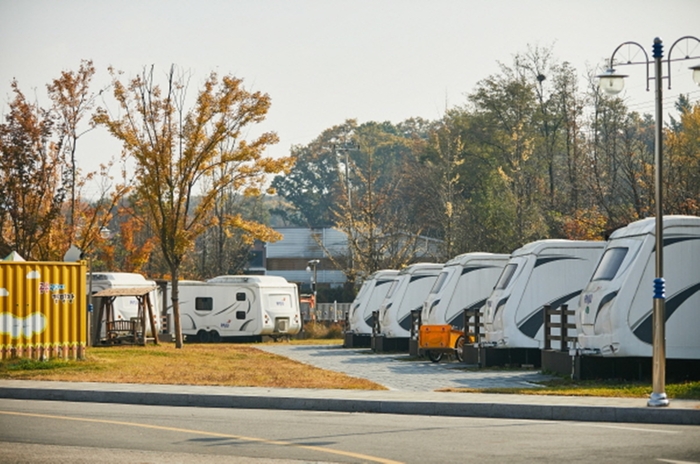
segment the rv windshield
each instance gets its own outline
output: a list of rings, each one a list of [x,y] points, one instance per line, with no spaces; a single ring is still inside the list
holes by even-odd
[[[608,280],[608,281],[613,279],[618,271],[629,249],[625,247],[618,247],[616,248],[610,248],[606,250],[592,278],[592,281]]]
[[[448,271],[445,271],[441,272],[433,286],[430,292],[430,294],[437,294],[440,290],[446,280],[449,273]]]
[[[514,274],[517,267],[517,263],[509,263],[504,269],[499,280],[496,285],[495,289],[505,289],[508,285]]]

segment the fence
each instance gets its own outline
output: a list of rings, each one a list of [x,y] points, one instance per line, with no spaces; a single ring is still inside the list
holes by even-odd
[[[544,309],[544,350],[550,350],[552,341],[560,341],[560,351],[568,351],[570,342],[572,347],[577,342],[576,329],[576,325],[569,322],[569,318],[575,316],[575,310],[568,310],[568,305],[563,305],[559,308],[552,308],[548,304]],[[553,316],[559,316],[559,322],[552,322]],[[569,336],[569,329],[573,329],[574,336]],[[552,329],[558,329],[558,335],[554,335]]]
[[[352,303],[319,303],[312,310],[308,304],[301,304],[301,311],[304,322],[314,321],[321,322],[345,322],[346,314],[350,309]]]

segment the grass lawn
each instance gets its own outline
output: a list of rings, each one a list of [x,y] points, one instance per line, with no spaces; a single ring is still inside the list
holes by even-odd
[[[136,346],[90,347],[85,360],[68,360],[54,359],[47,361],[24,359],[0,360],[0,378],[9,379],[127,383],[138,383],[293,388],[349,389],[382,390],[386,388],[367,380],[348,376],[344,374],[323,370],[256,349],[252,344],[185,344],[183,349],[176,349],[173,344],[160,343],[160,345]]]

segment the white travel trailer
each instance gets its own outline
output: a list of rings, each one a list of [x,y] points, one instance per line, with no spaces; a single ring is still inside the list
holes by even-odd
[[[386,339],[406,339],[410,338],[411,320],[411,311],[422,309],[423,303],[444,265],[435,263],[416,263],[400,271],[396,277],[379,309],[380,335]]]
[[[180,281],[178,287],[182,333],[189,341],[210,342],[218,342],[224,339],[243,339],[260,340],[264,334],[275,339],[294,335],[300,332],[302,326],[298,290],[297,286],[280,276],[220,276],[204,282],[192,281]]]
[[[584,354],[593,354],[605,357],[652,357],[652,318],[656,252],[655,217],[632,223],[614,232],[610,238],[604,254],[593,276],[583,292],[576,314],[579,344]],[[663,222],[663,237],[665,293],[665,333],[666,343],[665,354],[667,359],[700,359],[700,338],[698,334],[700,323],[700,217],[688,216],[665,216]]]
[[[91,277],[91,289],[93,294],[105,290],[116,289],[153,288],[148,294],[155,318],[156,328],[160,329],[161,315],[161,295],[155,281],[146,279],[143,275],[136,273],[114,272],[92,272]],[[99,330],[99,339],[103,339],[107,336],[105,321],[128,321],[139,316],[139,301],[136,296],[126,295],[112,297],[111,314],[101,314],[100,308],[103,302],[101,298],[93,298],[94,317],[92,322],[93,332]],[[146,324],[148,330],[150,333],[150,324]]]
[[[463,329],[463,313],[465,309],[479,309],[483,306],[490,295],[504,267],[508,261],[511,255],[503,254],[481,253],[466,253],[457,256],[445,264],[423,305],[421,316],[421,325],[443,325],[447,324],[458,329]]]
[[[510,256],[505,254],[479,253],[466,253],[457,256],[445,264],[423,304],[419,334],[418,346],[433,362],[439,362],[443,354],[454,352],[459,361],[463,361],[463,345],[466,341],[464,326],[464,310],[480,310],[485,303]]]
[[[399,272],[396,270],[379,270],[370,275],[363,284],[357,296],[351,305],[349,316],[349,327],[348,332],[357,335],[371,336],[372,332],[372,312],[379,309],[391,286]]]
[[[483,315],[485,331],[483,346],[492,346],[508,348],[530,348],[541,349],[544,345],[544,307],[548,305],[555,309],[565,304],[574,309],[583,290],[592,275],[605,247],[605,242],[560,240],[551,239],[532,242],[513,252],[485,306]],[[553,317],[553,322],[559,322]]]

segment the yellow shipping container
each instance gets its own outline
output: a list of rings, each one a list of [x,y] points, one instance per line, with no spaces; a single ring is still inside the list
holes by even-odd
[[[58,262],[0,261],[0,357],[4,359],[12,357],[27,357],[37,359],[45,359],[53,357],[84,359],[87,337],[86,266],[85,262]]]

